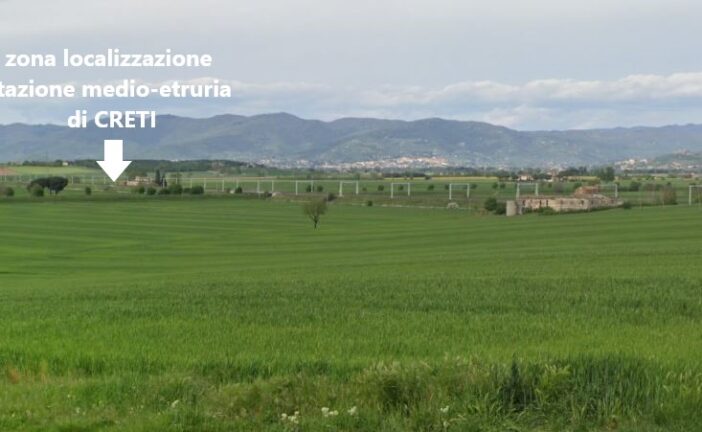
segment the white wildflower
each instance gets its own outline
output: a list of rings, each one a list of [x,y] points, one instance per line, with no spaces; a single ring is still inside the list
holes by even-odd
[[[347,413],[351,416],[356,416],[358,412],[358,410],[356,406],[354,406],[348,410]]]
[[[299,423],[299,411],[295,411],[293,415],[289,415],[286,413],[282,413],[281,416],[281,421],[284,423],[288,422],[289,423],[296,425]]]
[[[180,401],[177,399],[173,401],[170,406],[173,410],[174,409],[179,405]]]
[[[450,406],[446,405],[448,406],[446,406],[442,408],[440,408],[440,410],[443,414],[447,414],[449,412]]]
[[[337,414],[339,414],[337,410],[331,410],[330,408],[326,407],[322,407],[321,410],[322,413],[325,418],[328,417],[334,417],[339,415]]]

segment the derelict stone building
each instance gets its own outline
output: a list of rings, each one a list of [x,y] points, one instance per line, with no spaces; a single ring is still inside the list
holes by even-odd
[[[543,208],[550,208],[557,212],[582,211],[587,211],[595,209],[616,207],[621,205],[622,201],[617,198],[613,198],[600,194],[598,187],[582,187],[577,189],[572,196],[526,196],[520,197],[516,200],[507,203],[507,215],[512,216],[522,214],[528,211],[537,211]]]

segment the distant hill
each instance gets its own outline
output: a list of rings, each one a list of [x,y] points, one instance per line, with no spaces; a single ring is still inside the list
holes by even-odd
[[[630,158],[651,158],[685,149],[694,152],[702,151],[702,126],[696,125],[585,130],[524,132],[480,122],[433,119],[405,121],[364,118],[347,118],[329,122],[301,119],[292,115],[282,113],[251,116],[223,115],[205,119],[186,118],[167,115],[158,117],[158,128],[154,130],[101,130],[93,126],[81,131],[58,126],[14,124],[0,127],[0,161],[15,161],[47,159],[97,159],[102,157],[102,140],[107,139],[125,139],[125,158],[130,159],[224,159],[271,163],[291,163],[303,160],[313,164],[328,163],[345,163],[402,158],[443,158],[451,165],[476,166],[537,166],[602,164]]]

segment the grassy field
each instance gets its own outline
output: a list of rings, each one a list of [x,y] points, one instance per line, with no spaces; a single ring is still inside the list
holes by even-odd
[[[568,430],[689,431],[702,429],[702,304],[699,259],[702,248],[702,212],[698,207],[674,206],[556,216],[492,217],[457,211],[333,205],[316,232],[295,203],[233,198],[158,198],[135,201],[53,201],[49,197],[37,202],[0,200],[0,430],[57,431],[319,431]]]
[[[178,173],[167,173],[170,184],[179,184],[186,188],[202,185],[208,194],[227,194],[240,188],[244,194],[262,194],[274,192],[290,197],[325,196],[330,193],[343,196],[346,203],[363,204],[373,200],[374,204],[425,207],[444,207],[451,201],[465,209],[480,210],[487,198],[493,197],[500,201],[514,200],[517,192],[517,184],[512,181],[501,181],[495,177],[404,177],[373,179],[360,175],[358,181],[351,175],[338,175],[336,179],[332,173],[315,173],[295,172],[297,179],[292,176],[276,176],[266,177],[225,175],[212,171],[195,171]],[[134,192],[134,188],[124,184],[129,176],[125,173],[116,185],[100,170],[80,167],[0,166],[0,198],[5,187],[12,187],[16,197],[25,198],[29,196],[27,186],[32,179],[49,176],[65,176],[70,183],[62,195],[76,197],[84,195],[86,186],[90,188],[93,195],[110,199]],[[688,204],[690,185],[699,183],[698,179],[671,176],[665,177],[639,176],[617,180],[619,198],[635,206],[663,205],[664,188],[670,187],[675,190],[677,203]],[[596,177],[584,176],[561,182],[539,181],[539,193],[543,196],[570,196],[579,186],[598,181]],[[519,187],[522,196],[535,194],[535,182],[527,182]],[[615,196],[614,184],[604,183],[600,193],[611,197]],[[696,204],[702,203],[702,188],[695,188],[691,200]],[[151,178],[155,178],[155,172],[148,172]],[[632,182],[639,186],[632,191]],[[453,183],[451,195],[448,187]],[[313,178],[315,174],[323,178]]]
[[[264,194],[274,192],[290,199],[308,199],[312,197],[326,197],[329,193],[342,197],[346,203],[365,204],[369,201],[382,205],[426,207],[446,207],[450,201],[463,208],[475,211],[482,209],[485,200],[492,197],[502,202],[515,199],[517,186],[515,182],[499,182],[497,178],[482,177],[422,178],[407,179],[355,180],[324,179],[308,180],[293,180],[289,179],[216,176],[212,173],[188,173],[177,179],[170,177],[169,184],[179,184],[185,188],[203,186],[207,194],[218,195],[229,194],[239,190],[244,194]],[[48,175],[64,175],[69,181],[68,186],[60,195],[71,197],[83,197],[87,186],[95,197],[109,199],[124,197],[135,192],[135,188],[126,186],[124,181],[114,184],[102,173],[73,173],[74,167],[62,167],[49,174],[0,175],[0,198],[8,186],[12,188],[16,198],[24,199],[30,196],[27,186],[32,179]],[[695,184],[695,179],[670,178],[643,178],[619,180],[619,197],[633,206],[664,205],[664,189],[670,187],[675,190],[677,203],[688,204],[688,185]],[[587,178],[560,183],[540,182],[539,192],[541,196],[570,196],[576,188],[595,179]],[[536,192],[534,183],[520,185],[521,196],[532,195]],[[702,204],[702,188],[695,188],[691,199],[694,204]],[[611,197],[615,196],[614,185],[604,184],[601,193]],[[638,189],[632,191],[630,187],[633,181],[639,185]],[[16,167],[18,168],[40,170],[42,167]],[[209,175],[209,177],[188,177],[187,175]],[[451,195],[448,187],[453,184]]]
[[[85,175],[103,176],[103,172],[99,170],[75,166],[63,167],[41,166],[16,166],[4,167],[0,166],[0,172],[4,172],[4,175],[19,176],[47,176],[51,175],[72,176],[87,176]]]

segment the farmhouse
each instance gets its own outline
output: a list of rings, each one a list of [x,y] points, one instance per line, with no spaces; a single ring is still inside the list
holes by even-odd
[[[137,176],[133,179],[126,182],[127,187],[128,186],[145,186],[150,185],[154,182],[148,177],[144,176]]]
[[[514,201],[507,202],[507,216],[514,216],[530,211],[537,211],[543,208],[550,208],[557,212],[584,211],[589,211],[595,209],[616,207],[621,205],[622,201],[617,198],[612,198],[601,194],[598,186],[585,186],[577,189],[572,196],[567,197],[561,196],[523,196]]]

